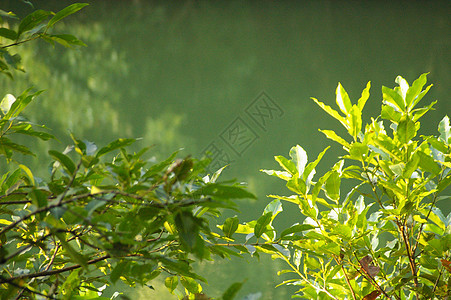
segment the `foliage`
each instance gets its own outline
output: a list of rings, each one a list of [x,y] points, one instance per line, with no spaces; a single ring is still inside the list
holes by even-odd
[[[284,170],[262,170],[268,174],[283,179],[287,187],[295,195],[287,196],[270,195],[274,200],[267,207],[259,219],[244,225],[235,226],[234,219],[229,222],[236,232],[247,234],[247,239],[254,249],[284,260],[290,268],[279,273],[295,275],[293,279],[287,280],[280,284],[300,286],[295,296],[311,299],[375,299],[380,296],[386,299],[443,299],[451,295],[450,257],[451,253],[451,213],[446,218],[436,204],[440,201],[449,201],[450,195],[442,195],[451,182],[451,133],[449,117],[445,116],[438,125],[439,136],[417,136],[420,125],[419,119],[434,106],[435,101],[428,106],[417,108],[418,104],[432,86],[425,87],[427,74],[422,74],[410,87],[404,78],[397,76],[396,81],[399,86],[393,89],[382,87],[383,102],[380,116],[363,126],[362,121],[362,111],[369,96],[370,82],[356,104],[352,104],[344,88],[339,84],[336,91],[336,101],[340,112],[313,98],[314,102],[343,125],[350,136],[350,141],[340,136],[332,130],[320,130],[329,139],[340,144],[345,152],[329,171],[318,178],[315,169],[329,147],[319,154],[316,160],[309,162],[305,151],[299,144],[290,150],[290,160],[280,155],[274,158]],[[305,219],[280,232],[276,231],[272,223],[274,219],[282,210],[281,200],[295,204]],[[353,184],[347,193],[342,193],[345,178]]]
[[[163,273],[168,276],[164,282],[169,290],[182,298],[186,292],[188,298],[205,298],[200,283],[207,281],[192,270],[192,262],[235,254],[217,242],[228,237],[209,230],[209,221],[220,216],[222,208],[237,209],[232,199],[255,197],[241,186],[230,182],[217,182],[222,169],[211,176],[201,176],[207,161],[199,161],[190,157],[177,158],[177,152],[161,162],[143,158],[148,148],[131,154],[126,149],[137,139],[117,139],[100,149],[93,143],[71,135],[72,143],[63,151],[53,150],[47,151],[51,159],[48,179],[37,178],[29,167],[21,163],[18,154],[35,155],[31,149],[14,141],[21,135],[31,139],[52,140],[54,136],[46,132],[44,127],[35,125],[21,116],[22,111],[42,92],[30,88],[16,98],[9,93],[0,103],[2,113],[0,123],[0,154],[13,171],[0,175],[0,264],[0,294],[2,299],[35,297],[71,299],[99,299],[103,288],[120,280],[131,286],[138,284],[151,286],[151,281]],[[48,30],[65,17],[83,8],[86,4],[73,4],[56,13],[38,10],[21,20],[17,30],[2,28],[0,35],[11,40],[10,44],[2,45],[3,73],[12,78],[11,68],[15,67],[8,59],[8,48],[39,38],[69,46],[84,44],[72,35],[49,35]],[[232,299],[241,286],[238,282],[224,292],[224,299]],[[175,290],[180,285],[182,290]]]

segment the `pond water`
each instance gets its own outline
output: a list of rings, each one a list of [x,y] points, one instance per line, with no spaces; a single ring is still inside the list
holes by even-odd
[[[30,113],[30,118],[54,128],[56,132],[67,136],[67,130],[101,144],[115,137],[143,137],[140,146],[155,145],[153,153],[160,158],[182,147],[184,155],[190,154],[199,157],[206,149],[220,153],[216,165],[229,164],[224,176],[248,182],[250,190],[258,196],[258,201],[240,201],[240,220],[256,219],[268,202],[266,194],[288,194],[282,183],[258,171],[263,168],[277,168],[273,155],[287,155],[291,147],[299,143],[313,159],[329,143],[317,129],[333,129],[343,133],[338,124],[311,101],[312,96],[334,107],[336,85],[340,81],[355,102],[368,81],[372,83],[371,96],[365,111],[365,121],[379,114],[381,103],[381,85],[393,87],[395,77],[400,74],[410,82],[423,73],[430,72],[429,82],[435,84],[422,104],[438,99],[436,110],[424,117],[421,134],[436,134],[439,120],[451,112],[450,91],[450,1],[176,1],[91,1],[91,5],[66,22],[61,30],[72,33],[87,43],[88,47],[70,51],[40,43],[26,48],[25,63],[28,73],[18,74],[15,82],[0,82],[2,89],[18,91],[30,84],[47,91]],[[253,260],[235,260],[215,264],[203,263],[198,268],[211,282],[206,292],[217,296],[233,282],[247,280],[238,298],[261,293],[261,299],[288,299],[294,289],[287,287],[272,288],[281,281],[276,274],[278,266],[264,257],[260,262]],[[31,10],[24,2],[3,1],[2,9],[25,14]],[[73,1],[32,1],[36,7],[56,11]],[[288,206],[278,225],[286,225],[301,221],[295,210]],[[317,172],[327,170],[340,152],[340,147],[333,147]],[[159,296],[158,292],[139,291],[142,298]],[[244,137],[236,134],[243,130],[247,131]],[[226,217],[236,213],[227,211]]]

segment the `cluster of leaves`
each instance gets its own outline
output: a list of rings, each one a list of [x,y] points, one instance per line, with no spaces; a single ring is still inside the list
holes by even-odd
[[[28,166],[19,161],[17,154],[34,155],[31,149],[15,141],[16,136],[21,135],[31,139],[38,138],[46,141],[55,138],[41,127],[27,121],[20,114],[32,100],[42,92],[29,89],[16,98],[9,93],[0,103],[2,112],[0,122],[0,158],[4,159],[12,171],[0,175],[0,295],[2,299],[42,297],[52,299],[109,299],[100,296],[106,285],[114,284],[120,279],[131,286],[138,284],[151,286],[151,281],[161,274],[168,276],[165,281],[167,288],[182,298],[186,294],[188,298],[204,297],[200,283],[207,281],[192,270],[194,260],[210,260],[214,257],[229,257],[231,251],[218,243],[228,237],[210,231],[209,221],[218,217],[221,209],[237,209],[232,199],[255,198],[241,186],[231,182],[216,182],[222,169],[211,176],[201,176],[208,161],[200,161],[189,157],[177,158],[177,152],[161,162],[143,158],[148,148],[130,154],[126,148],[137,141],[133,139],[118,139],[99,149],[94,143],[71,136],[73,143],[63,151],[48,150],[50,166],[48,179],[36,178]],[[59,42],[80,44],[77,39],[67,35],[51,35],[46,32],[58,21],[82,8],[86,4],[73,4],[55,14],[40,10],[34,12],[20,22],[17,30],[1,28],[0,35],[15,42],[3,47],[3,58],[7,61],[7,48],[38,38]],[[239,283],[230,287],[223,295],[223,299],[232,299],[240,287]],[[9,66],[2,69],[9,76]],[[180,282],[181,290],[175,290]]]
[[[50,11],[40,10],[36,10],[19,21],[17,30],[5,27],[0,28],[0,37],[8,42],[0,41],[0,72],[1,72],[12,78],[11,69],[23,71],[20,54],[11,54],[8,48],[15,46],[40,38],[53,44],[56,42],[66,47],[79,46],[87,46],[74,36],[69,34],[50,34],[51,29],[60,21],[66,17],[77,12],[89,4],[83,3],[76,3],[67,7],[56,13]],[[2,17],[17,19],[17,16],[13,13],[0,10],[0,23],[3,23]]]
[[[321,130],[327,138],[340,144],[346,154],[337,161],[329,171],[315,180],[315,168],[323,157],[328,148],[319,154],[315,161],[308,163],[307,154],[299,144],[290,150],[290,160],[282,156],[274,157],[284,170],[262,170],[266,173],[284,180],[288,189],[296,194],[289,196],[270,195],[274,199],[258,220],[235,228],[237,233],[247,233],[247,240],[253,237],[260,239],[251,246],[285,261],[290,268],[280,273],[293,273],[297,277],[281,283],[300,287],[296,295],[313,299],[358,299],[373,300],[380,296],[386,299],[443,299],[451,295],[450,259],[451,255],[451,213],[446,218],[436,204],[440,201],[449,201],[450,195],[441,195],[451,183],[451,130],[449,118],[445,116],[438,125],[439,136],[417,136],[420,125],[419,119],[432,108],[435,102],[425,107],[415,108],[432,85],[425,87],[427,74],[422,74],[410,87],[404,78],[397,76],[396,81],[399,86],[393,89],[382,87],[383,101],[381,115],[362,128],[362,111],[369,96],[370,82],[365,88],[357,104],[352,104],[344,88],[339,84],[336,91],[336,101],[341,113],[313,98],[322,109],[341,123],[350,135],[351,141],[346,140],[331,130]],[[294,203],[305,218],[302,224],[295,224],[278,234],[271,224],[276,215],[282,210],[281,200]],[[341,184],[344,179],[349,179],[353,186],[346,195],[341,193]],[[384,124],[387,120],[390,124],[386,131]]]

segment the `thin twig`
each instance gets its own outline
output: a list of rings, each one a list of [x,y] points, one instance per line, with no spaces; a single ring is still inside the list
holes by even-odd
[[[351,292],[351,294],[354,300],[357,300],[355,293],[351,285],[350,281],[346,272],[344,268],[343,264],[341,264],[341,268],[348,286]]]

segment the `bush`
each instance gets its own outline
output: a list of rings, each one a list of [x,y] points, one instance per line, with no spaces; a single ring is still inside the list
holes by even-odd
[[[37,178],[32,170],[22,162],[19,154],[36,155],[30,148],[14,140],[23,135],[27,141],[38,139],[46,141],[56,138],[42,126],[34,125],[22,117],[21,113],[41,92],[30,88],[17,97],[7,94],[0,103],[2,112],[0,122],[0,155],[10,170],[0,175],[0,294],[2,299],[20,298],[79,299],[109,299],[100,296],[104,287],[115,283],[120,279],[132,287],[137,284],[151,286],[152,280],[161,275],[167,276],[165,283],[169,290],[180,297],[202,295],[202,286],[198,283],[207,281],[192,270],[194,260],[212,259],[216,257],[229,257],[231,251],[217,244],[218,240],[227,239],[226,235],[215,233],[210,230],[209,221],[220,217],[222,208],[237,209],[232,199],[255,197],[241,186],[230,182],[217,182],[222,169],[211,176],[201,176],[208,161],[189,157],[177,158],[177,152],[161,162],[143,158],[148,148],[143,149],[136,153],[129,153],[126,148],[134,143],[136,139],[117,139],[103,147],[97,147],[94,143],[71,136],[72,142],[64,151],[48,150],[49,157],[38,156],[42,160],[50,160],[49,178]],[[49,33],[56,23],[87,5],[76,3],[56,13],[38,10],[21,20],[16,28],[0,28],[0,36],[11,42],[1,45],[0,58],[0,70],[12,79],[12,69],[21,69],[19,53],[11,56],[8,49],[36,39],[41,39],[66,46],[83,46],[83,42],[70,35]],[[240,286],[233,285],[223,295],[231,300]],[[180,281],[182,290],[175,290]],[[3,13],[7,16],[14,17],[13,13]]]
[[[266,173],[284,180],[288,189],[295,194],[288,196],[269,195],[274,199],[268,206],[261,217],[240,231],[258,240],[252,244],[255,249],[285,261],[289,268],[279,273],[291,273],[296,277],[281,284],[300,286],[296,295],[311,299],[375,299],[380,295],[387,299],[444,299],[450,296],[451,290],[451,213],[446,218],[436,204],[440,201],[449,201],[450,196],[443,193],[451,182],[451,133],[449,117],[445,116],[438,125],[439,136],[419,136],[420,118],[433,108],[434,102],[424,107],[416,107],[432,86],[425,87],[427,74],[422,74],[410,87],[404,78],[397,76],[396,81],[399,86],[392,89],[382,86],[383,100],[381,114],[363,127],[362,112],[369,95],[370,83],[365,88],[357,104],[352,104],[344,88],[339,84],[336,91],[336,101],[340,112],[313,98],[315,103],[344,126],[350,136],[348,140],[338,135],[332,130],[319,130],[329,139],[340,144],[345,152],[328,172],[318,177],[314,169],[321,160],[329,147],[319,154],[315,161],[308,163],[307,154],[299,144],[290,150],[290,159],[280,156],[274,157],[283,170],[261,170]],[[277,233],[271,223],[282,210],[281,200],[295,204],[305,219],[301,225],[297,223]],[[343,194],[341,185],[344,180],[349,180],[353,187]]]

